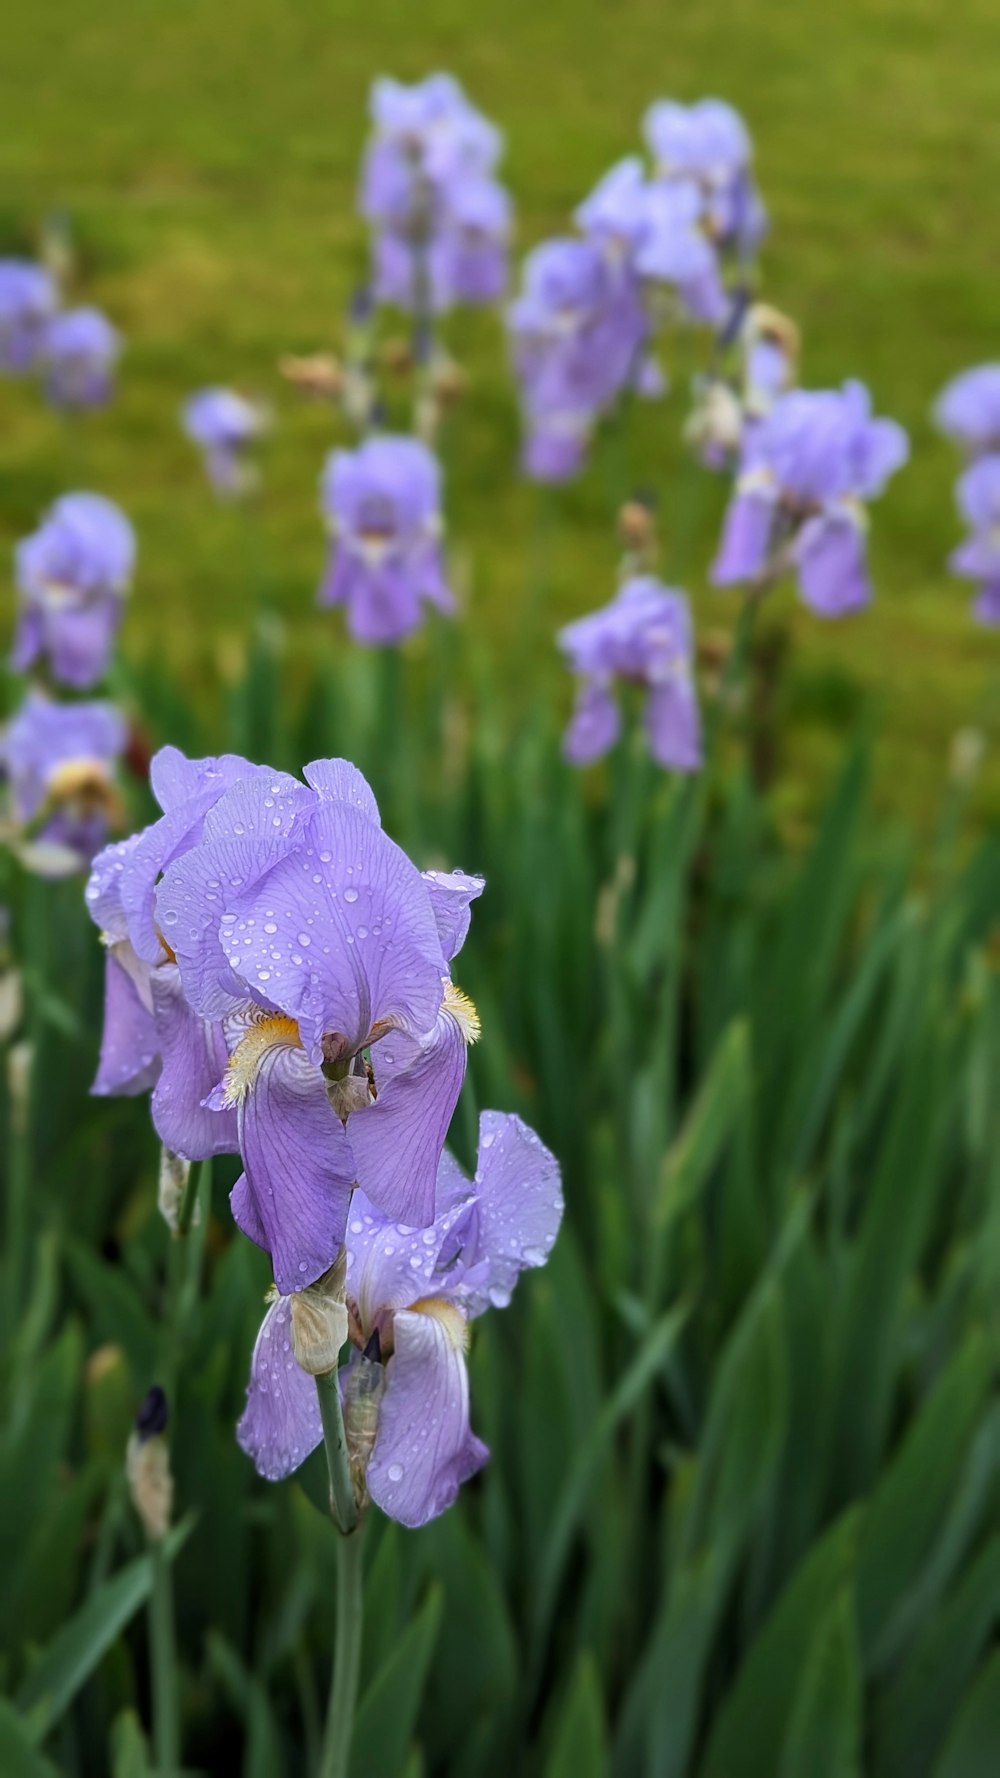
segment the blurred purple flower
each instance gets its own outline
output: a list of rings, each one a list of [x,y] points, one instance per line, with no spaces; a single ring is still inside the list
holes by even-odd
[[[767,220],[751,171],[753,152],[749,134],[739,114],[724,101],[708,98],[688,106],[672,101],[660,101],[649,107],[644,120],[644,134],[655,162],[656,177],[665,182],[690,186],[698,195],[701,210],[712,237],[725,247],[733,247],[743,258],[755,252],[766,230]]]
[[[523,466],[533,480],[568,480],[581,466],[594,422],[637,375],[648,335],[648,324],[636,279],[626,263],[616,264],[592,241],[553,239],[534,250],[524,262],[522,292],[507,313],[526,431]]]
[[[42,345],[47,325],[57,306],[58,296],[54,279],[44,268],[29,261],[11,258],[0,260],[0,368],[12,372],[20,372],[34,367]]]
[[[119,799],[114,780],[114,767],[125,745],[126,729],[120,714],[108,703],[59,704],[32,690],[0,739],[0,766],[7,781],[12,816],[31,849],[30,862],[39,875],[61,875],[87,866],[106,839],[109,822],[118,814]]]
[[[376,436],[352,452],[337,450],[328,457],[322,481],[322,504],[327,523],[334,536],[328,570],[317,600],[321,606],[346,605],[349,632],[356,640],[374,645],[400,642],[423,621],[425,602],[450,615],[456,607],[446,579],[441,543],[440,471],[433,453],[423,444],[408,437]]]
[[[117,331],[100,311],[91,307],[82,307],[57,314],[46,328],[41,354],[44,363],[46,388],[50,399],[56,406],[65,409],[85,409],[105,405],[112,393],[115,367],[121,351],[121,340]]]
[[[366,1402],[377,1401],[377,1421],[364,1475],[368,1496],[389,1516],[412,1528],[426,1523],[452,1505],[461,1484],[483,1465],[489,1452],[471,1431],[466,1351],[469,1321],[491,1307],[507,1307],[521,1270],[544,1265],[555,1242],[563,1207],[558,1164],[536,1135],[515,1116],[488,1111],[481,1116],[477,1173],[471,1184],[448,1154],[441,1155],[432,1224],[419,1230],[387,1221],[360,1191],[354,1195],[348,1233],[347,1297],[354,1352],[341,1377],[348,1444],[356,1448],[358,1423]],[[298,1366],[290,1352],[291,1303],[285,1295],[269,1308],[254,1350],[246,1408],[238,1427],[239,1442],[268,1480],[277,1480],[293,1471],[319,1443],[322,1433],[314,1379]]]
[[[949,567],[956,573],[981,584],[973,609],[976,617],[990,625],[1000,622],[1000,602],[997,597],[1000,586],[1000,453],[981,457],[970,465],[958,481],[956,493],[960,510],[972,533],[952,554]]]
[[[574,214],[581,231],[604,251],[614,264],[625,265],[639,278],[675,289],[685,309],[694,319],[718,325],[725,319],[727,305],[714,248],[701,225],[701,202],[693,187],[647,182],[641,160],[631,156],[613,167]]]
[[[645,725],[650,754],[665,769],[694,772],[701,764],[700,716],[693,678],[693,639],[688,605],[684,595],[651,576],[640,576],[626,582],[610,605],[563,628],[557,640],[570,668],[582,678],[576,704],[564,741],[565,756],[574,764],[587,764],[605,754],[617,740],[621,722],[615,690],[619,684],[633,684],[646,689]]]
[[[384,78],[373,83],[371,106],[374,134],[366,153],[361,186],[361,210],[374,227],[374,285],[377,298],[409,310],[443,311],[458,303],[482,304],[496,301],[506,284],[506,253],[511,221],[510,197],[492,175],[503,145],[501,135],[469,102],[458,83],[449,75],[436,74],[411,87]]]
[[[934,415],[938,425],[968,456],[975,457],[992,452],[1000,452],[1000,363],[974,367],[959,374],[946,387],[936,403]]]
[[[894,420],[872,419],[869,392],[858,382],[847,382],[840,391],[794,391],[778,397],[766,418],[746,434],[741,472],[726,515],[721,546],[711,573],[716,585],[758,581],[780,571],[786,562],[796,568],[801,598],[821,617],[838,617],[866,606],[872,596],[866,562],[864,501],[876,495],[909,454],[906,435]]]
[[[200,390],[187,400],[182,411],[183,429],[202,452],[208,477],[215,491],[226,497],[238,497],[253,491],[258,481],[257,466],[249,461],[249,453],[253,445],[267,428],[268,416],[260,406],[231,390],[217,387]]]
[[[198,840],[166,866],[155,894],[155,925],[175,954],[189,1007],[207,1021],[220,1020],[230,1055],[207,1104],[236,1115],[244,1172],[232,1195],[233,1216],[246,1234],[269,1252],[280,1291],[304,1289],[331,1266],[342,1241],[351,1187],[358,1181],[387,1214],[418,1225],[432,1220],[437,1163],[465,1072],[466,1044],[479,1033],[474,1009],[450,983],[450,963],[465,935],[467,903],[482,891],[482,879],[421,874],[382,831],[371,789],[348,762],[327,759],[306,767],[306,783],[258,767],[232,784],[204,815]]]
[[[20,600],[17,632],[11,662],[16,671],[25,670],[44,660],[54,680],[75,689],[87,689],[102,677],[108,665],[134,568],[136,538],[129,522],[116,504],[97,494],[75,493],[61,497],[46,516],[39,528],[16,547],[16,568]]]

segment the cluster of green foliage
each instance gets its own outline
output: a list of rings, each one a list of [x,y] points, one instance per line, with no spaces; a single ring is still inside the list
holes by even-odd
[[[1000,1007],[990,941],[1000,889],[1000,847],[989,841],[968,858],[956,788],[919,893],[907,848],[866,819],[865,750],[853,754],[806,855],[789,856],[743,763],[672,782],[625,745],[604,778],[569,772],[548,719],[528,723],[512,749],[496,719],[496,689],[442,625],[425,675],[393,655],[321,661],[301,706],[282,696],[281,633],[263,621],[232,691],[226,732],[203,732],[181,687],[157,674],[132,686],[152,730],[197,750],[226,743],[291,768],[321,752],[346,751],[370,774],[389,827],[419,860],[483,868],[489,880],[459,971],[485,1024],[452,1135],[469,1162],[478,1104],[521,1110],[564,1164],[567,1220],[548,1269],[523,1280],[510,1310],[479,1322],[471,1356],[474,1420],[494,1456],[451,1513],[417,1534],[374,1517],[367,1557],[363,1680],[354,1773],[733,1778],[987,1778],[1000,1737],[998,1412],[995,1397],[1000,1239],[996,1073]],[[22,886],[19,937],[34,1065],[28,1129],[14,1132],[16,1214],[7,1255],[0,1494],[7,1704],[0,1711],[0,1769],[15,1778],[109,1770],[118,1778],[147,1774],[148,1649],[144,1612],[153,1573],[123,1485],[123,1452],[135,1407],[152,1381],[175,1377],[170,1441],[178,1494],[172,1558],[181,1648],[185,1770],[276,1777],[312,1769],[334,1633],[334,1535],[325,1511],[321,1454],[290,1484],[260,1484],[232,1438],[267,1276],[265,1259],[232,1229],[225,1197],[235,1162],[201,1170],[202,1217],[171,1299],[176,1247],[155,1208],[156,1149],[144,1102],[86,1102],[99,1022],[99,949],[74,887]]]

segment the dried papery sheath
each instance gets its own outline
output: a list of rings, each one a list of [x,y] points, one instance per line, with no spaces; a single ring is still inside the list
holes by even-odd
[[[353,1486],[357,1502],[361,1507],[367,1500],[366,1475],[377,1435],[380,1403],[385,1389],[385,1369],[381,1361],[379,1333],[376,1329],[362,1354],[349,1367],[343,1389],[343,1404],[345,1431]]]
[[[169,1529],[173,1499],[173,1480],[169,1459],[169,1446],[164,1435],[168,1416],[164,1391],[155,1385],[148,1393],[140,1407],[126,1451],[126,1477],[133,1505],[151,1542],[159,1542]]]
[[[348,1314],[345,1302],[346,1252],[343,1248],[337,1260],[327,1273],[304,1291],[294,1293],[290,1299],[292,1348],[297,1362],[303,1370],[314,1376],[324,1375],[337,1368],[340,1352],[348,1337]]]
[[[190,1162],[174,1154],[164,1145],[161,1149],[158,1188],[158,1208],[172,1233],[177,1234],[179,1213],[190,1173]],[[200,1208],[196,1203],[191,1221],[196,1224],[200,1217]]]

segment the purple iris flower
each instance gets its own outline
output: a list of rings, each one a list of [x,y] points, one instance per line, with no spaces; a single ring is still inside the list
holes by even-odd
[[[702,763],[700,717],[693,677],[693,636],[686,597],[650,575],[627,580],[611,604],[563,628],[557,639],[571,669],[582,678],[576,704],[564,741],[565,756],[574,764],[587,764],[605,754],[618,738],[621,719],[615,691],[619,683],[639,685],[646,690],[645,725],[650,754],[666,770],[696,771]]]
[[[261,407],[233,391],[225,388],[206,388],[191,396],[184,405],[182,415],[184,430],[202,452],[208,477],[215,491],[226,497],[237,497],[253,491],[258,479],[256,466],[249,461],[249,451],[267,427],[267,416]]]
[[[228,1051],[219,1021],[204,1019],[186,1003],[175,951],[155,918],[155,888],[163,870],[201,840],[208,815],[228,790],[248,776],[273,775],[234,754],[191,760],[170,746],[157,752],[149,768],[151,789],[164,814],[140,833],[106,848],[95,860],[85,894],[88,910],[106,945],[105,1013],[99,1065],[92,1091],[99,1096],[135,1095],[153,1088],[151,1109],[154,1127],[166,1147],[189,1161],[238,1150],[236,1112],[218,1111],[204,1105],[228,1065]]]
[[[73,493],[57,501],[37,531],[17,545],[16,564],[20,602],[17,634],[11,660],[16,671],[23,671],[44,660],[54,680],[75,689],[86,689],[100,679],[107,669],[135,564],[135,536],[129,521],[114,503],[94,493]]]
[[[895,421],[872,418],[869,392],[858,382],[847,382],[840,391],[793,391],[780,396],[764,419],[747,432],[741,472],[726,515],[721,546],[711,573],[716,585],[758,581],[778,571],[785,559],[796,568],[801,597],[818,615],[833,618],[864,608],[872,598],[866,558],[864,501],[878,494],[909,453],[906,435]]]
[[[701,224],[702,205],[693,187],[647,182],[641,159],[629,156],[613,167],[574,214],[582,233],[602,247],[613,263],[627,264],[633,274],[654,284],[673,287],[689,315],[717,326],[725,317],[727,307],[715,251]]]
[[[371,108],[375,133],[367,151],[362,178],[361,208],[374,227],[374,285],[377,298],[406,309],[446,310],[456,303],[482,304],[495,301],[506,284],[506,252],[511,222],[510,197],[492,176],[503,143],[498,131],[470,104],[456,80],[439,73],[411,87],[385,78],[374,83]]]
[[[451,1506],[461,1484],[485,1464],[489,1451],[471,1431],[466,1350],[470,1321],[490,1307],[507,1306],[521,1270],[545,1264],[558,1232],[563,1205],[558,1164],[536,1135],[515,1116],[486,1111],[481,1118],[477,1172],[470,1183],[447,1152],[440,1159],[432,1224],[420,1230],[387,1221],[360,1191],[354,1195],[347,1238],[347,1302],[354,1353],[340,1374],[348,1442],[353,1454],[363,1445],[365,1492],[386,1514],[409,1527],[421,1526]],[[319,1443],[322,1435],[315,1380],[298,1366],[290,1351],[291,1303],[279,1295],[268,1310],[254,1350],[246,1408],[238,1427],[238,1440],[264,1477],[275,1481],[294,1471]],[[378,1405],[373,1437],[367,1423],[369,1402]]]
[[[0,368],[13,372],[19,372],[32,368],[39,354],[50,318],[56,310],[58,298],[55,282],[47,270],[29,261],[11,258],[0,260]]]
[[[959,480],[956,491],[960,510],[972,533],[952,554],[949,565],[955,573],[980,583],[973,609],[979,620],[992,626],[1000,621],[1000,453],[981,457],[971,464]]]
[[[956,376],[944,389],[935,407],[935,417],[938,425],[968,456],[975,457],[1000,450],[1000,363],[974,367]]]
[[[82,307],[57,314],[47,327],[42,348],[47,392],[54,405],[64,409],[88,409],[104,405],[112,395],[115,368],[121,349],[120,335],[103,314],[94,307]]]
[[[466,1046],[479,1032],[474,1008],[450,982],[450,964],[468,928],[468,904],[483,891],[482,878],[420,872],[382,830],[373,796],[362,775],[344,761],[326,760],[306,767],[306,782],[251,767],[203,812],[197,842],[165,857],[163,831],[142,866],[144,934],[129,926],[136,951],[153,961],[161,933],[176,958],[186,1002],[205,1022],[221,1021],[229,1057],[205,1103],[235,1117],[245,1172],[231,1194],[235,1219],[246,1234],[270,1253],[277,1287],[285,1293],[304,1288],[330,1268],[342,1242],[351,1188],[358,1182],[386,1214],[420,1226],[433,1220],[436,1167],[465,1072]],[[155,858],[164,870],[153,896],[147,868]],[[171,813],[157,826],[170,836]],[[178,811],[190,830],[191,810]]]
[[[525,423],[524,469],[533,479],[548,481],[568,480],[581,467],[594,423],[636,375],[647,345],[648,323],[636,277],[627,262],[616,263],[595,241],[566,238],[542,243],[524,262],[522,292],[507,313]]]
[[[40,875],[59,875],[86,867],[107,838],[108,824],[119,814],[119,799],[114,780],[114,767],[125,746],[126,729],[120,714],[108,703],[57,704],[41,693],[32,690],[0,739],[0,765],[8,782],[12,815],[34,849],[33,863]]]
[[[498,301],[506,288],[511,209],[509,195],[495,180],[477,177],[466,179],[451,192],[447,211],[424,243],[417,245],[411,237],[387,229],[377,236],[374,247],[374,289],[379,300],[409,311],[420,306],[441,314],[457,304],[484,305]]]
[[[708,227],[720,245],[734,247],[743,257],[755,251],[766,229],[766,215],[752,176],[752,145],[746,126],[734,108],[719,99],[705,99],[688,107],[673,101],[659,101],[649,108],[644,119],[644,133],[661,181],[688,185],[697,192]]]
[[[374,645],[398,643],[422,623],[425,602],[450,615],[456,607],[446,579],[441,543],[442,523],[439,467],[433,454],[425,444],[407,437],[376,436],[353,451],[334,451],[328,458],[322,482],[322,504],[327,523],[334,535],[328,570],[317,600],[321,606],[346,605],[349,632],[356,640]]]

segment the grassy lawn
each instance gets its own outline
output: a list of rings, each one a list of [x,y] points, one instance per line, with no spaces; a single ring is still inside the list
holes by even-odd
[[[3,245],[29,249],[47,211],[68,212],[80,252],[79,291],[105,307],[129,338],[120,398],[112,410],[70,431],[28,389],[4,383],[0,454],[0,542],[4,549],[66,485],[95,486],[121,501],[140,529],[141,567],[126,639],[131,657],[172,664],[208,699],[261,594],[291,620],[289,647],[303,662],[341,630],[311,608],[323,548],[314,491],[331,424],[279,385],[278,354],[336,344],[344,303],[363,270],[366,243],[352,203],[369,80],[381,70],[408,77],[446,65],[509,133],[507,173],[518,203],[521,248],[564,226],[571,207],[612,160],[636,147],[641,111],[655,95],[725,94],[748,116],[774,226],[765,255],[765,290],[803,324],[806,380],[818,384],[859,374],[911,432],[915,458],[873,513],[878,606],[860,621],[828,629],[793,607],[790,589],[774,596],[771,620],[790,629],[782,806],[791,819],[825,787],[861,710],[883,725],[877,782],[882,803],[927,828],[935,819],[952,733],[973,720],[997,729],[999,639],[969,622],[965,591],[941,566],[957,532],[950,495],[955,463],[928,423],[928,406],[944,379],[964,364],[998,354],[994,212],[1000,172],[995,9],[989,0],[845,0],[837,9],[718,0],[706,5],[433,0],[422,5],[210,0],[106,0],[91,10],[54,0],[41,12],[11,16],[0,76]],[[569,696],[549,635],[558,623],[608,597],[616,564],[610,512],[630,483],[657,491],[668,572],[690,588],[700,629],[727,624],[733,607],[704,582],[724,490],[683,462],[677,443],[689,366],[677,365],[673,402],[642,412],[628,441],[604,441],[584,482],[548,499],[515,481],[516,417],[496,319],[476,316],[451,330],[472,387],[445,440],[452,542],[478,646],[489,649],[512,700]],[[261,510],[251,519],[212,507],[176,414],[187,390],[216,379],[269,395],[278,411]],[[989,759],[976,795],[982,817],[1000,810],[1000,769]]]

